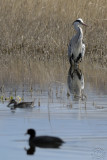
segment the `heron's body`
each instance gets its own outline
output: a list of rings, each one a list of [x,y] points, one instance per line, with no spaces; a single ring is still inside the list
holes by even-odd
[[[85,44],[83,42],[83,32],[81,27],[79,26],[81,25],[85,25],[82,20],[83,19],[79,19],[77,20],[73,23],[76,33],[75,37],[74,35],[73,37],[70,41],[68,48],[68,55],[69,61],[71,65],[76,64],[77,64],[83,59],[85,52]]]

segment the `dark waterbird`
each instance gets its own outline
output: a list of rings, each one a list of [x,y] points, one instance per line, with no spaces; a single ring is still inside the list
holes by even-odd
[[[11,107],[11,105],[14,105],[12,106],[15,110],[15,108],[23,108],[34,107],[34,102],[22,102],[18,103],[13,99],[11,100],[10,100],[9,104],[6,106]]]
[[[30,136],[29,140],[29,144],[30,148],[29,149],[25,149],[27,152],[27,154],[34,154],[35,150],[35,147],[46,148],[59,148],[64,142],[61,138],[50,136],[45,136],[47,135],[41,136],[36,136],[36,131],[33,129],[28,129],[26,133],[27,134],[31,135]]]

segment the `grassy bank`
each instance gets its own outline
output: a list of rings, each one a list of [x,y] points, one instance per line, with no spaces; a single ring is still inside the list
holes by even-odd
[[[107,37],[107,30],[106,32],[107,24],[107,19],[106,15],[107,7],[107,0],[95,0],[97,1],[89,0],[75,0],[77,1],[71,0],[14,0],[0,0],[0,55],[8,54],[15,55],[19,53],[35,57],[39,55],[43,55],[49,58],[50,54],[66,57],[67,55],[67,47],[70,39],[74,33],[72,22],[80,16],[89,26],[87,29],[83,28],[84,32],[84,40],[86,44],[87,50],[86,56],[91,60],[100,62],[107,63],[107,54],[106,56],[107,48],[107,43],[106,45]]]

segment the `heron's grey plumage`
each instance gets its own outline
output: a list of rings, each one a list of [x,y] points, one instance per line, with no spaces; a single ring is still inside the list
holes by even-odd
[[[79,18],[78,20],[77,18],[76,22],[75,20],[73,24],[76,31],[77,32],[70,41],[68,48],[68,55],[69,61],[71,65],[76,63],[76,64],[81,60],[83,59],[85,52],[85,44],[83,42],[83,32],[81,27],[79,26],[81,25],[85,25],[83,22],[83,20]]]

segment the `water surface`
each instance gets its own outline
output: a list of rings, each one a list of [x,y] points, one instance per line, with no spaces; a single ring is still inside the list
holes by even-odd
[[[0,72],[1,76],[0,80],[1,84],[1,96],[6,97],[12,96],[15,97],[19,96],[26,101],[31,101],[35,99],[35,107],[27,109],[18,109],[12,110],[7,107],[8,101],[1,101],[0,104],[0,155],[3,160],[8,159],[13,159],[17,160],[22,159],[24,160],[29,159],[50,160],[58,159],[69,160],[73,159],[78,160],[86,160],[101,159],[99,160],[107,159],[107,69],[102,69],[97,66],[87,66],[87,68],[85,63],[76,70],[69,68],[69,64],[68,64],[63,61],[59,63],[53,62],[36,63],[23,64],[25,65],[17,63],[13,64],[11,62],[7,69],[5,66]],[[33,155],[27,155],[25,148],[29,149],[28,140],[29,137],[24,135],[24,134],[28,128],[33,128],[37,131],[37,135],[48,135],[57,136],[61,138],[66,142],[58,149],[50,149],[40,148],[36,147]],[[23,73],[20,68],[20,67],[22,67]],[[11,72],[7,73],[9,69]],[[10,67],[13,65],[15,67]]]

